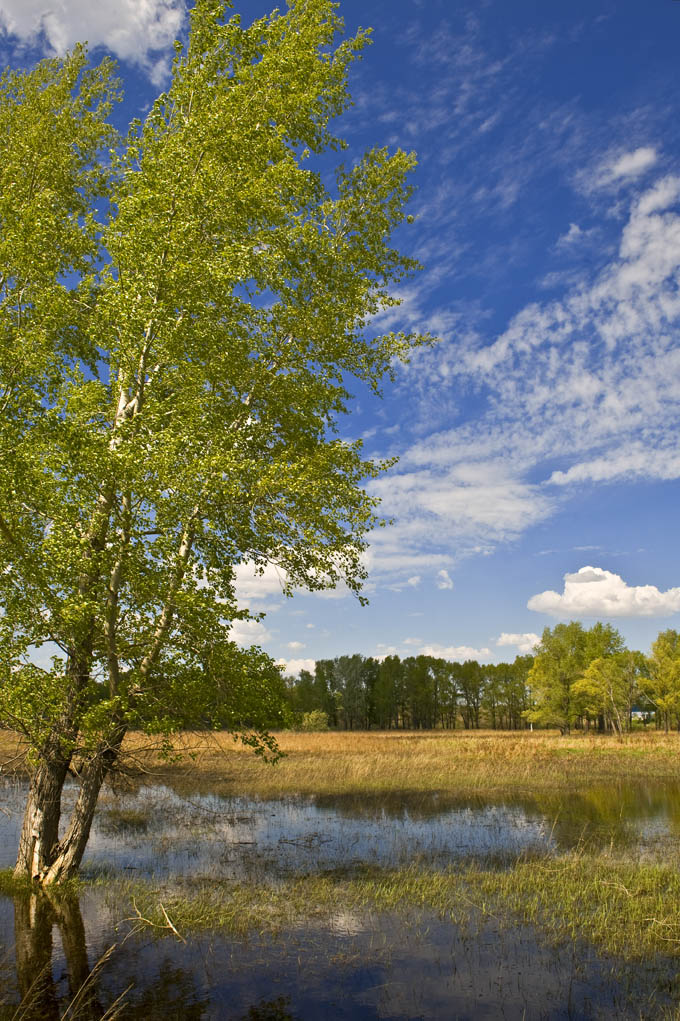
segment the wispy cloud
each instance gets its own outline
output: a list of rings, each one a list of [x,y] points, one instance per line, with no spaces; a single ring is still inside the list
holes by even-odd
[[[437,577],[436,586],[441,590],[452,590],[454,586],[453,580],[451,578],[448,571],[444,569],[437,572]]]
[[[429,433],[402,448],[398,467],[371,485],[371,492],[381,497],[386,515],[395,518],[395,527],[374,538],[374,566],[390,571],[405,560],[415,565],[424,550],[436,571],[449,569],[458,557],[512,538],[548,517],[568,499],[570,485],[609,482],[620,478],[663,479],[680,478],[680,347],[676,341],[680,324],[680,177],[666,175],[633,198],[613,257],[592,279],[567,290],[560,300],[525,305],[499,336],[488,338],[480,331],[461,340],[446,340],[432,351],[424,351],[403,377],[438,395],[447,387],[461,395],[474,386],[475,405],[464,424]],[[422,419],[428,421],[428,404],[423,404]]]
[[[649,170],[658,161],[657,152],[653,147],[643,146],[633,151],[625,153],[603,166],[603,176],[611,180],[637,177]]]

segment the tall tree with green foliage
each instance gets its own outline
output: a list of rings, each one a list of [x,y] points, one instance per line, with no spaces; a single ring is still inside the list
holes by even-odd
[[[346,74],[367,41],[367,32],[336,44],[341,27],[331,0],[291,0],[289,8],[245,27],[216,0],[196,0],[187,50],[178,45],[169,88],[121,141],[107,122],[118,87],[109,61],[90,69],[83,49],[0,79],[0,408],[0,626],[2,661],[0,715],[28,738],[34,768],[20,842],[17,871],[47,885],[73,876],[83,856],[99,792],[130,726],[166,733],[188,722],[227,722],[262,749],[273,670],[262,654],[244,655],[225,639],[225,627],[241,614],[234,597],[234,566],[243,561],[280,564],[291,586],[325,589],[343,581],[358,593],[364,576],[361,555],[377,509],[361,484],[387,466],[363,459],[359,444],[338,439],[335,424],[348,405],[347,379],[355,378],[374,390],[421,338],[397,333],[375,336],[370,324],[378,310],[395,303],[390,288],[417,266],[391,246],[390,235],[404,220],[413,155],[374,150],[349,168],[339,166],[332,186],[314,165],[315,155],[343,147],[328,126],[350,103]],[[78,777],[79,793],[64,835],[59,830],[62,787],[70,769]],[[32,669],[30,650],[51,641],[59,651],[51,670]]]
[[[561,623],[552,628],[545,628],[528,677],[528,681],[535,707],[526,713],[528,720],[541,725],[559,728],[562,733],[568,733],[579,713],[579,705],[574,695],[574,685],[583,675],[593,661],[599,658],[612,656],[623,651],[623,640],[619,632],[612,626],[598,623],[588,630],[577,620],[567,624]]]
[[[671,721],[680,714],[680,635],[674,628],[660,632],[653,644],[648,662],[648,675],[641,678],[640,683],[641,689],[655,707],[667,733],[670,729]]]

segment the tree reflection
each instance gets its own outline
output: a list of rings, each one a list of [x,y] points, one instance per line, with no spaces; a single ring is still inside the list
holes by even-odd
[[[117,1017],[142,1020],[180,1018],[184,1021],[197,1021],[204,1017],[209,1001],[198,996],[194,977],[190,969],[172,966],[165,960],[158,976],[139,975],[138,945],[124,939],[91,964],[88,952],[85,927],[77,896],[61,893],[36,892],[14,897],[14,929],[16,953],[16,975],[20,1004],[9,1005],[5,1000],[0,1006],[0,1021],[112,1021]],[[55,946],[60,944],[64,954],[55,954]]]
[[[58,993],[59,980],[55,981],[53,973],[53,934],[56,926],[60,935],[65,959],[68,987],[68,998],[71,1003],[69,1017],[83,1021],[94,1021],[101,1018],[104,1012],[97,997],[96,979],[89,964],[83,919],[76,896],[61,895],[56,897],[40,893],[33,893],[28,896],[14,897],[15,940],[17,981],[21,1000],[21,1018],[49,1021],[62,1017],[60,1007],[64,997]]]

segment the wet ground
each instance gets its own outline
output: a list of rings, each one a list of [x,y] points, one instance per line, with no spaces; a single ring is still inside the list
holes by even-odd
[[[0,1018],[101,1018],[122,993],[123,1018],[167,1019],[468,1018],[659,1018],[672,999],[643,968],[600,956],[581,945],[552,946],[527,924],[510,927],[474,911],[464,928],[425,910],[403,913],[345,912],[273,935],[241,939],[208,932],[181,942],[175,937],[159,938],[147,929],[134,935],[129,906],[112,902],[104,885],[86,888],[80,899],[51,903],[38,897],[0,898],[0,1011]],[[93,832],[84,871],[173,883],[174,878],[202,876],[277,882],[294,875],[365,866],[399,866],[415,862],[435,869],[475,860],[512,861],[520,854],[552,854],[579,846],[609,847],[631,856],[659,860],[680,835],[680,789],[666,786],[594,790],[579,796],[487,800],[418,796],[312,798],[263,801],[202,795],[182,796],[159,785],[104,797]],[[12,864],[25,789],[7,782],[0,790],[0,866]],[[94,979],[86,980],[98,958],[114,943],[115,949]],[[84,981],[87,987],[73,1007],[66,1007]],[[15,1014],[22,996],[27,1010]]]

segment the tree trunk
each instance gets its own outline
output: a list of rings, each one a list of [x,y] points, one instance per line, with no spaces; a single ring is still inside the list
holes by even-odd
[[[52,724],[52,728],[39,753],[37,768],[32,778],[27,799],[14,874],[18,878],[26,876],[36,880],[51,863],[57,847],[63,787],[72,761],[78,733],[78,708],[80,699],[89,679],[87,651],[80,655],[74,650],[69,653],[67,672],[67,692],[61,711]]]
[[[53,735],[46,744],[40,762],[32,779],[26,803],[15,871],[15,876],[36,879],[51,862],[58,839],[62,791],[73,753],[64,750],[64,746],[58,736]]]
[[[42,885],[47,886],[73,878],[77,875],[87,844],[101,788],[107,775],[117,759],[126,729],[121,726],[111,742],[101,743],[80,771],[80,790],[70,818],[66,833],[54,850],[51,860],[47,867],[42,869],[38,878]]]

